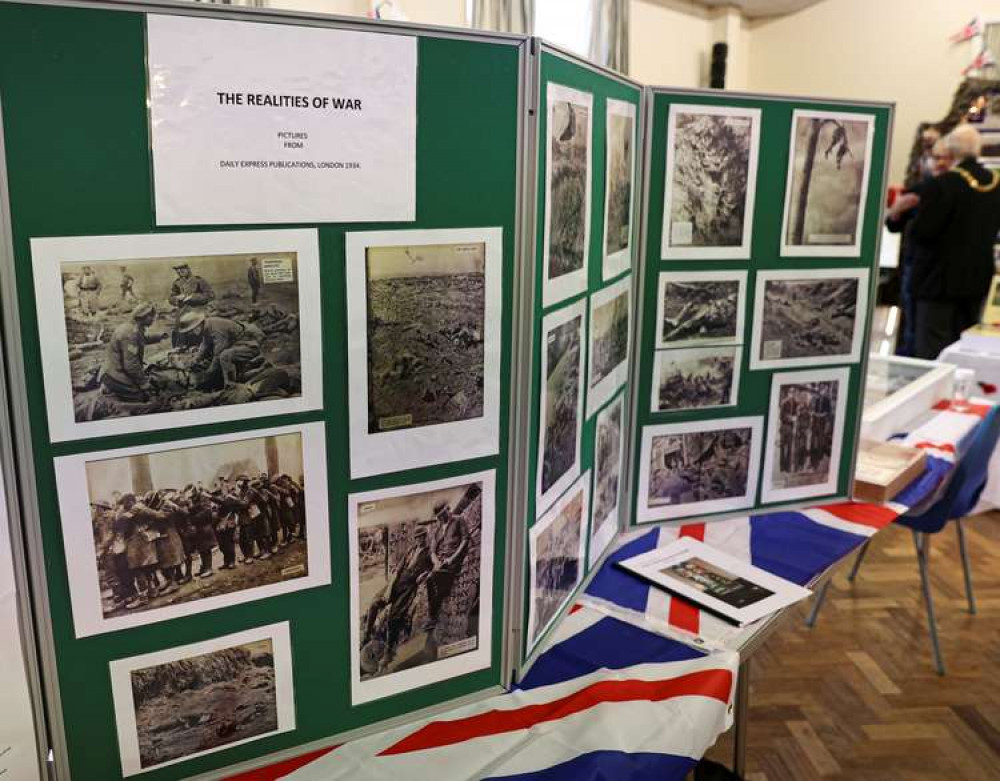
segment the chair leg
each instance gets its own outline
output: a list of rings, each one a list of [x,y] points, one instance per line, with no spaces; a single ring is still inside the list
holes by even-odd
[[[955,522],[957,530],[961,557],[964,573],[965,585],[970,615],[971,614],[975,615],[977,611],[975,602],[970,562],[968,556],[964,532],[961,519],[956,519]]]
[[[814,595],[814,603],[811,611],[805,622],[808,628],[814,627],[830,586],[830,580],[828,579],[823,584],[818,592]]]
[[[871,544],[871,537],[861,547],[857,555],[851,570],[846,579],[850,582],[854,582],[856,578],[862,563],[866,555]]]
[[[913,531],[913,536],[916,549],[927,616],[935,667],[939,675],[945,675],[945,670],[941,654],[933,604],[928,568],[929,535]]]

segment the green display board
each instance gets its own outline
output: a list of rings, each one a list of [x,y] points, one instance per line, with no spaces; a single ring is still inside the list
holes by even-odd
[[[762,436],[766,438],[770,423],[768,416],[773,374],[847,366],[848,376],[843,441],[833,490],[791,503],[815,505],[849,497],[860,421],[865,362],[877,274],[878,252],[887,149],[892,110],[887,104],[836,102],[707,91],[686,91],[654,88],[647,125],[647,167],[641,295],[641,322],[636,362],[633,492],[631,523],[641,520],[641,505],[649,499],[639,490],[643,431],[657,424],[689,423],[706,425],[711,421],[750,416],[763,417]],[[667,174],[668,122],[671,106],[757,108],[760,112],[759,149],[753,210],[745,218],[753,223],[749,257],[737,259],[713,256],[710,249],[699,259],[662,259],[663,221]],[[664,325],[658,321],[658,282],[661,272],[696,272],[741,271],[747,274],[744,327],[736,341],[741,345],[742,371],[739,377],[737,403],[713,408],[653,412],[652,399],[657,332]],[[793,111],[797,110],[835,112],[873,118],[869,176],[862,206],[863,218],[859,251],[854,258],[811,248],[809,254],[793,249],[781,254],[783,215],[788,177]],[[861,344],[857,361],[832,358],[807,367],[755,369],[751,366],[751,346],[758,275],[774,270],[813,273],[821,269],[868,270],[867,308],[859,311]],[[789,505],[787,501],[765,503],[755,488],[752,501],[739,510],[724,513],[734,516]],[[764,459],[762,446],[760,462],[750,479],[754,486],[763,485]],[[682,517],[698,517],[699,511],[694,509]],[[834,154],[822,147],[817,154]]]
[[[0,3],[0,88],[14,273],[3,280],[16,283],[17,316],[8,310],[8,343],[22,354],[23,376],[14,380],[28,416],[16,428],[27,438],[17,445],[34,456],[22,478],[21,491],[37,495],[37,517],[27,516],[37,538],[35,578],[44,583],[49,597],[35,604],[52,628],[47,643],[48,694],[56,728],[56,765],[68,778],[109,780],[121,777],[109,672],[109,662],[279,622],[290,622],[296,729],[142,774],[151,780],[189,777],[360,728],[498,686],[502,682],[507,516],[512,302],[518,229],[519,113],[523,39],[458,34],[443,36],[412,29],[371,25],[367,28],[418,37],[416,220],[408,223],[321,224],[319,231],[324,396],[322,411],[51,444],[47,428],[37,320],[50,316],[46,302],[34,299],[30,239],[158,232],[153,213],[145,57],[145,14],[139,10]],[[325,422],[332,584],[139,627],[76,639],[52,461],[56,456],[238,432],[310,421]],[[503,229],[500,431],[498,455],[357,480],[349,479],[345,283],[345,233],[354,230],[484,227]],[[485,470],[496,470],[496,526],[493,568],[493,604],[483,604],[492,619],[492,663],[487,669],[352,708],[350,699],[347,494],[432,480]],[[254,16],[254,20],[280,22],[282,17]],[[315,19],[309,23],[335,27],[339,24]]]

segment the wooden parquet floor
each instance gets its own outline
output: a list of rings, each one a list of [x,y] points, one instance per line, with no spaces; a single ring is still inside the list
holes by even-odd
[[[845,580],[854,557],[839,565],[815,629],[803,625],[812,601],[797,608],[752,660],[746,781],[1000,781],[1000,513],[989,513],[964,521],[972,562],[978,615],[968,614],[956,535],[952,526],[932,538],[930,566],[934,599],[947,674],[942,679],[934,671],[913,541],[908,529],[892,527],[878,533],[854,585]],[[731,768],[732,730],[707,755]]]

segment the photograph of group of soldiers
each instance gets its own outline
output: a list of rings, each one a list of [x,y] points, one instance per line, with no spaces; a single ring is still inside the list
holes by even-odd
[[[829,478],[835,429],[835,417],[840,383],[835,380],[783,385],[779,390],[778,399],[779,424],[777,445],[779,456],[775,463],[773,485],[780,489],[826,482]]]
[[[103,614],[107,618],[249,589],[307,575],[307,523],[302,467],[302,436],[296,433],[87,462],[86,469]]]
[[[659,346],[670,347],[702,342],[733,342],[743,337],[738,332],[741,281],[737,279],[725,280],[675,280],[663,281],[661,288]]]
[[[649,490],[648,503],[650,507],[694,503],[743,496],[747,490],[752,437],[752,429],[748,427],[655,436],[652,441],[649,469]]]
[[[725,346],[658,351],[656,357],[658,389],[653,411],[671,411],[729,405],[735,403],[736,367],[742,347],[730,347]]]
[[[260,255],[243,254],[60,263],[75,420],[81,422],[301,396],[301,381],[297,252]]]
[[[358,506],[358,590],[360,626],[359,668],[362,681],[421,666],[476,650],[479,643],[483,484],[479,481],[447,488],[385,498]]]

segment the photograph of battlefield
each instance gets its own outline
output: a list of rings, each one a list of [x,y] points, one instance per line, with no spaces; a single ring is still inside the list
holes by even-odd
[[[769,360],[849,355],[852,351],[859,287],[859,280],[855,277],[824,279],[766,280],[761,323],[760,359]]]
[[[307,544],[301,434],[294,433],[87,462],[86,472],[103,616],[111,618],[236,592],[307,576]],[[85,551],[69,551],[69,555],[86,555]]]
[[[618,366],[627,360],[629,332],[629,291],[625,290],[619,295],[594,309],[591,326],[593,335],[591,358],[592,366],[590,387],[594,388]]]
[[[866,167],[867,135],[871,127],[867,122],[817,117],[798,117],[794,130],[794,142],[792,178],[788,204],[786,243],[793,246],[816,245],[853,245],[858,238],[857,230],[864,199],[862,189]]]
[[[739,279],[722,280],[667,281],[662,288],[662,307],[661,340],[663,344],[735,340],[740,337],[737,333],[740,285]]]
[[[548,333],[546,346],[547,354],[546,373],[542,407],[544,416],[541,488],[542,493],[547,492],[577,461],[577,434],[580,423],[579,417],[580,379],[581,317],[578,316],[554,328]]]
[[[476,482],[454,487],[382,499],[358,506],[358,584],[360,627],[359,668],[362,682],[398,671],[415,668],[477,649],[480,618],[481,553],[483,521],[482,483]]]
[[[772,596],[774,592],[707,562],[697,557],[693,557],[665,568],[659,572],[668,578],[677,580],[692,588],[721,601],[735,608],[743,608]]]
[[[271,639],[267,639],[132,671],[130,675],[138,741],[140,766],[144,769],[277,731],[278,723],[274,654]]]
[[[742,245],[749,176],[752,136],[752,118],[746,117],[691,113],[678,113],[674,127],[672,184],[670,208],[670,244],[677,246],[708,247],[738,247]],[[677,231],[690,241],[678,241],[674,226],[690,226],[690,230]]]
[[[781,385],[778,395],[778,435],[777,442],[778,458],[774,463],[772,483],[775,488],[785,488],[826,483],[829,478],[835,428],[835,414],[840,383],[836,381],[820,381],[809,383]]]
[[[634,121],[632,117],[612,113],[608,113],[608,129],[607,150],[608,158],[607,223],[605,227],[605,251],[608,256],[629,247],[631,228],[630,222],[632,189],[633,151]]]
[[[589,135],[590,111],[588,107],[563,100],[555,100],[550,115],[549,135],[550,139],[550,180],[548,279],[554,279],[583,268],[586,256],[585,239],[587,214],[589,209],[587,188],[590,153],[588,145]]]
[[[532,642],[536,640],[564,603],[582,576],[580,556],[581,536],[583,532],[583,491],[578,491],[574,497],[536,538],[533,552],[535,559],[533,590],[534,604],[534,622]]]
[[[233,405],[301,395],[298,274],[296,252],[159,258],[130,261],[65,262],[61,264],[64,305],[75,418],[77,422]],[[265,265],[279,272],[266,280],[263,271]]]
[[[729,405],[735,402],[735,366],[741,347],[708,347],[659,351],[658,400],[656,411],[672,411]]]
[[[595,465],[596,475],[594,491],[594,504],[593,517],[597,523],[605,520],[618,503],[619,485],[620,477],[619,473],[621,449],[622,401],[613,403],[600,413],[597,418],[595,440]],[[597,529],[593,529],[591,534],[596,533]]]
[[[703,432],[692,432],[655,436],[652,441],[649,469],[648,507],[689,504],[744,496],[747,492],[752,436],[752,428],[734,428]]]
[[[485,243],[410,246],[369,247],[366,252],[367,300],[368,433],[372,433],[449,423],[482,417],[484,415]]]

